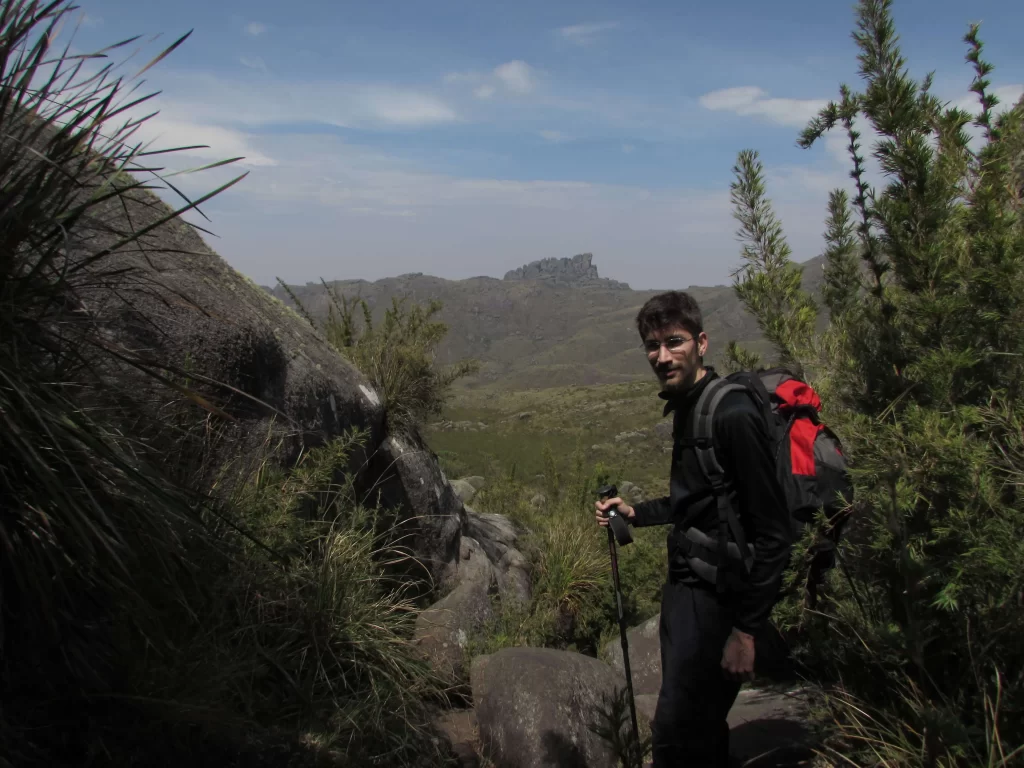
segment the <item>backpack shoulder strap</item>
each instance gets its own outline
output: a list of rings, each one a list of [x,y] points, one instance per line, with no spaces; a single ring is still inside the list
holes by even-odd
[[[744,531],[729,499],[725,485],[725,472],[715,454],[715,443],[712,429],[715,412],[725,395],[733,391],[746,391],[746,386],[723,379],[715,379],[706,386],[694,408],[689,437],[703,472],[709,481],[716,499],[718,511],[718,564],[726,564],[729,549],[728,534],[731,530],[745,573],[749,574],[753,559],[751,551],[747,544]],[[725,581],[719,568],[715,578],[720,592],[725,589]]]

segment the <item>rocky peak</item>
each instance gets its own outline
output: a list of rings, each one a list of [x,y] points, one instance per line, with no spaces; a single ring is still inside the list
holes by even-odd
[[[593,253],[584,253],[570,257],[556,258],[552,257],[531,262],[523,266],[508,272],[504,275],[504,280],[512,281],[521,280],[540,280],[565,284],[592,284],[599,283],[607,286],[628,289],[629,285],[616,281],[599,277],[597,266],[592,263]]]

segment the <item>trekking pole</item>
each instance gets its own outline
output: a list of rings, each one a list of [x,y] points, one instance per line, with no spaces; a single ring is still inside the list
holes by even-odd
[[[618,619],[625,674],[629,696],[629,702],[636,757],[638,768],[642,757],[640,753],[640,742],[628,648],[628,642],[623,607],[617,560],[616,539],[621,546],[627,545],[633,541],[626,519],[621,516],[616,508],[608,511],[609,521],[607,528],[614,587],[616,595]],[[599,489],[597,493],[602,501],[618,495],[616,486],[608,485]]]

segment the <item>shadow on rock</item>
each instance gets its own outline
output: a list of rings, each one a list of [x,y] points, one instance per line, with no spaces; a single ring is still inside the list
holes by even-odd
[[[811,732],[800,722],[775,718],[747,721],[732,728],[730,732],[730,745],[732,753],[744,768],[793,768],[810,765],[815,752],[808,746],[811,740]]]
[[[590,768],[581,749],[562,734],[549,730],[542,733],[541,742],[546,764],[558,765],[563,768]]]

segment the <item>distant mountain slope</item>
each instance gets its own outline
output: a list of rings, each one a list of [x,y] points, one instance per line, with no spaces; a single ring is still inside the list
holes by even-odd
[[[484,277],[450,280],[417,273],[374,281],[340,280],[330,284],[341,296],[363,297],[378,317],[396,296],[423,303],[436,298],[444,304],[440,316],[449,326],[449,333],[438,354],[444,364],[471,357],[482,361],[481,373],[463,385],[477,387],[498,384],[514,389],[624,382],[651,376],[634,325],[637,310],[659,290],[632,290],[627,284],[599,277],[590,253],[568,258],[537,261],[508,272],[503,279]],[[753,349],[764,349],[764,340],[753,318],[744,310],[731,286],[693,287],[685,287],[701,305],[711,343],[712,362],[732,338]],[[315,318],[326,316],[328,301],[320,284],[288,286]],[[816,294],[820,288],[822,261],[820,257],[804,263],[804,285]],[[285,303],[292,302],[279,285],[269,290]],[[665,289],[682,287],[668,284]]]

